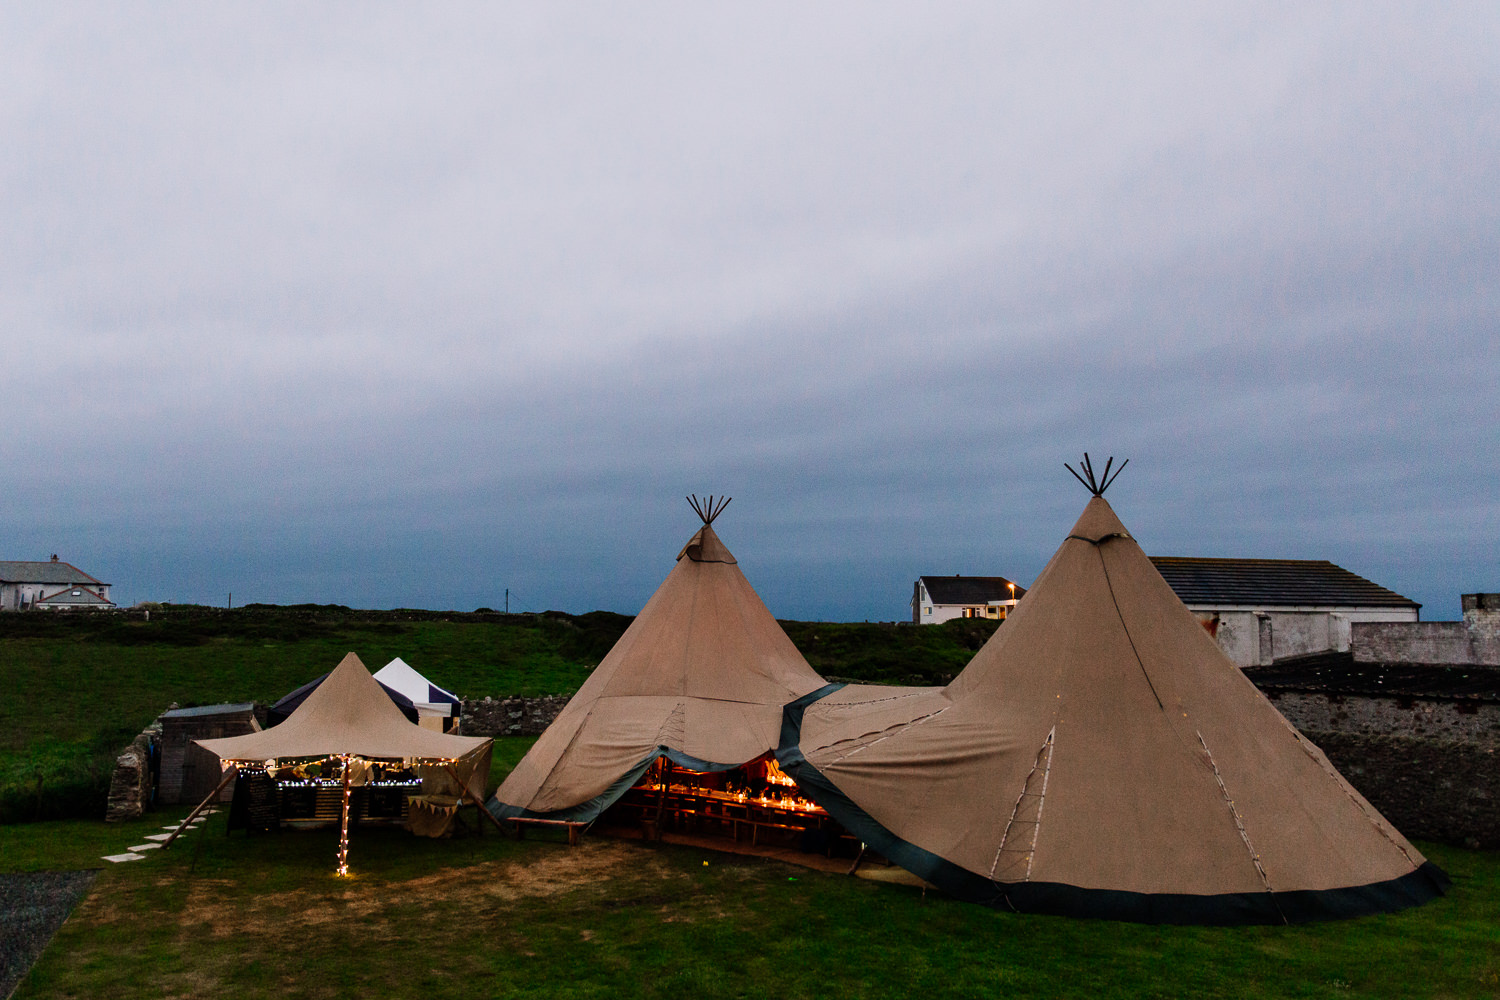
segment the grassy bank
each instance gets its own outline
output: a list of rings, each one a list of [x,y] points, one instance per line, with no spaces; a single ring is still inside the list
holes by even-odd
[[[250,608],[240,609],[158,608],[148,620],[139,615],[0,614],[0,709],[0,823],[102,815],[114,756],[163,709],[226,702],[271,701],[332,668],[348,651],[355,651],[373,671],[398,655],[438,683],[465,697],[572,693],[630,624],[630,618],[601,611],[579,616],[350,611],[346,608]],[[978,621],[922,628],[869,624],[783,623],[817,670],[831,676],[894,683],[942,683],[963,666],[995,626]]]
[[[457,995],[536,997],[891,997],[1480,997],[1500,994],[1500,962],[1493,928],[1500,924],[1500,855],[1423,845],[1456,879],[1452,895],[1420,908],[1388,916],[1288,928],[1174,928],[999,913],[912,889],[691,848],[587,838],[580,847],[488,836],[429,842],[395,831],[357,830],[351,842],[352,879],[331,876],[337,834],[330,831],[225,837],[219,817],[171,851],[105,871],[18,992],[17,998],[180,996],[214,998]],[[116,849],[142,830],[60,822],[0,828],[0,854],[36,857],[46,849],[21,849],[18,840],[61,844],[79,837],[90,850]]]

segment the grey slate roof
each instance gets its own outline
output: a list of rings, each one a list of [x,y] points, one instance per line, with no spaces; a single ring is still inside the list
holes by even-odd
[[[160,718],[165,719],[174,719],[204,717],[223,715],[248,714],[254,711],[254,703],[232,703],[174,709],[163,712]]]
[[[1374,607],[1421,608],[1420,604],[1325,560],[1296,560],[1168,557],[1152,556],[1151,561],[1185,605],[1237,605],[1257,607],[1293,606]]]
[[[113,607],[114,603],[108,600],[95,590],[83,585],[74,585],[40,596],[36,602],[38,606],[73,607],[91,606],[96,607]]]
[[[1013,595],[1008,584],[1013,582],[1001,577],[921,576],[920,580],[934,604],[949,605],[984,605],[991,601],[1001,601],[1023,597],[1026,589],[1017,585]]]
[[[30,583],[53,584],[61,586],[88,585],[100,586],[103,582],[81,571],[67,562],[46,560],[48,561],[0,561],[0,583]]]

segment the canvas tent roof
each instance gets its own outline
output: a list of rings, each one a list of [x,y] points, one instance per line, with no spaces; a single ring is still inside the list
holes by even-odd
[[[306,758],[345,754],[371,759],[458,760],[491,744],[490,738],[453,736],[425,729],[409,721],[352,651],[281,725],[263,731],[235,737],[197,741],[224,761],[260,761],[283,758]]]
[[[321,675],[295,689],[282,697],[269,707],[267,713],[268,725],[272,727],[279,725],[292,715],[314,691],[318,689],[330,676],[332,672]],[[393,687],[380,681],[377,676],[376,682],[406,718],[413,723],[419,722],[419,713],[417,706],[405,694]]]
[[[1095,497],[1015,612],[951,684],[941,689],[827,688],[788,706],[779,759],[803,789],[870,845],[955,896],[1021,911],[1178,923],[1283,922],[1393,910],[1422,902],[1441,892],[1447,880],[1335,771],[1321,752],[1297,732],[1232,664],[1175,595],[1101,497]]]
[[[398,692],[415,705],[439,707],[456,706],[461,702],[455,695],[432,683],[429,679],[397,657],[373,674],[374,679],[387,688]]]
[[[705,523],[678,555],[676,565],[639,615],[489,802],[491,811],[501,817],[524,815],[591,821],[620,795],[660,755],[697,770],[728,770],[776,748],[783,705],[824,685],[759,598],[709,523]]]

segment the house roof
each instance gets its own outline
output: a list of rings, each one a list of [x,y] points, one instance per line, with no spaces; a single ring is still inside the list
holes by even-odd
[[[168,710],[161,714],[160,719],[176,719],[210,717],[225,715],[240,715],[254,712],[254,703],[228,703]]]
[[[0,583],[34,583],[64,585],[103,585],[103,582],[81,571],[67,562],[50,560],[46,561],[0,561]]]
[[[1183,602],[1190,605],[1385,607],[1420,608],[1420,604],[1325,560],[1299,560],[1171,557],[1153,556],[1150,560]]]
[[[95,590],[84,585],[71,585],[50,594],[45,594],[37,599],[36,605],[69,606],[115,607],[114,602],[108,600]]]
[[[1025,594],[1025,588],[1016,585],[1013,594],[1010,589],[1011,581],[1003,577],[956,576],[920,576],[920,580],[934,604],[951,605],[978,605],[1020,597]]]

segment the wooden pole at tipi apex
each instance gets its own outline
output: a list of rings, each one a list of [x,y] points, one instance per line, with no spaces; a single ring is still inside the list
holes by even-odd
[[[1110,484],[1118,477],[1128,463],[1129,459],[1125,459],[1111,478],[1110,469],[1113,462],[1113,455],[1108,458],[1102,474],[1096,477],[1089,455],[1085,451],[1080,467],[1083,471],[1083,476],[1073,469],[1068,463],[1064,463],[1066,469],[1096,497],[1101,497]]]
[[[705,500],[700,500],[695,494],[685,497],[706,526],[710,526],[717,517],[728,505],[732,501],[732,497],[720,496],[716,505],[715,497],[711,494],[707,496]]]
[[[224,772],[219,783],[214,789],[178,826],[161,846],[164,849],[171,845],[186,828],[191,821],[196,818],[238,773],[238,766],[232,763]]]

